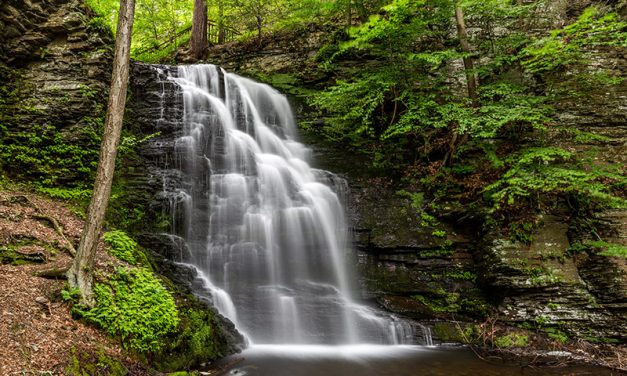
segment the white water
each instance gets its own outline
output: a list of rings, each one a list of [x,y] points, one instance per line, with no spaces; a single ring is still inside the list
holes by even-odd
[[[184,101],[184,129],[175,144],[176,163],[184,182],[174,196],[177,226],[189,252],[182,252],[184,262],[195,267],[206,289],[210,290],[216,307],[254,344],[405,344],[412,334],[408,324],[356,301],[354,277],[348,265],[347,229],[341,203],[333,189],[323,183],[325,173],[309,167],[310,150],[296,141],[297,129],[287,99],[270,87],[220,70],[212,65],[179,66],[176,76],[169,77],[181,87]]]

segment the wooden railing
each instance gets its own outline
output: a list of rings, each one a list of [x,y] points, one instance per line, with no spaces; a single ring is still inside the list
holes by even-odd
[[[174,44],[180,37],[190,32],[192,28],[190,24],[190,26],[183,29],[179,31],[175,34],[170,36],[164,41],[158,44],[147,47],[135,52],[135,55],[142,55],[146,53],[158,51],[170,44]]]
[[[242,34],[235,29],[231,27],[224,27],[220,28],[216,22],[209,20],[208,23],[208,41],[210,45],[219,45],[231,42],[238,36]]]
[[[242,33],[231,27],[224,27],[220,28],[216,21],[208,20],[207,30],[208,41],[209,45],[219,45],[231,42],[238,36]],[[136,55],[141,55],[146,53],[153,52],[160,50],[169,44],[172,44],[191,31],[192,27],[191,25],[171,36],[166,40],[156,45],[150,46],[135,52]]]

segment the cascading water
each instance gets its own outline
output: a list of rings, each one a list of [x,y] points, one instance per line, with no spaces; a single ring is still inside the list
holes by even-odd
[[[337,195],[324,181],[323,173],[310,167],[307,161],[311,151],[295,140],[297,131],[287,99],[270,87],[223,71],[212,65],[181,66],[169,78],[181,87],[184,102],[183,133],[175,142],[176,163],[183,182],[177,189],[174,212],[178,234],[185,242],[187,251],[182,260],[194,266],[212,295],[215,306],[226,316],[255,344],[349,344],[369,343],[384,344],[404,343],[410,334],[408,325],[397,319],[355,301],[353,279],[348,267],[346,229],[343,210]]]

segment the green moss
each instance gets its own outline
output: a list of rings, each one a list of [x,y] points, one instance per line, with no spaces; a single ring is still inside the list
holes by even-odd
[[[541,329],[548,335],[548,337],[560,343],[564,343],[568,341],[569,338],[567,334],[557,328],[549,327],[550,328],[545,328]]]
[[[72,201],[79,203],[86,203],[91,197],[92,193],[92,189],[87,189],[83,187],[72,187],[68,188],[64,187],[48,187],[36,186],[35,188],[38,193],[41,193],[52,198],[65,200]]]
[[[63,185],[67,186],[91,180],[97,164],[100,138],[93,132],[86,132],[87,127],[82,128],[81,142],[70,140],[68,135],[51,125],[42,126],[34,125],[28,131],[14,130],[4,132],[0,137],[0,167],[9,172],[12,177],[27,180],[36,181],[44,187],[57,187]]]
[[[441,342],[456,342],[463,343],[465,342],[464,337],[458,326],[448,322],[435,322],[433,329],[434,334]]]
[[[495,338],[494,342],[494,346],[501,348],[524,347],[528,346],[529,341],[528,335],[515,333],[511,333],[506,335]]]
[[[97,354],[95,355],[84,352],[77,352],[76,348],[72,348],[70,356],[70,363],[65,370],[65,374],[68,376],[81,376],[104,375],[127,376],[128,372],[127,368],[117,360],[110,357],[103,350],[99,350]]]
[[[620,344],[621,342],[620,340],[612,338],[601,337],[591,336],[584,336],[583,339],[590,342],[594,343],[611,344]]]
[[[137,265],[138,244],[123,231],[116,230],[114,231],[110,231],[104,234],[104,241],[108,244],[107,251],[114,256],[133,265]]]
[[[467,281],[474,282],[476,281],[477,275],[474,273],[469,271],[459,270],[454,270],[445,273],[445,277],[454,279]]]
[[[79,307],[75,307],[75,311],[89,321],[94,323],[106,330],[109,334],[119,337],[126,348],[139,352],[156,352],[165,346],[165,339],[168,334],[175,330],[179,322],[179,313],[171,293],[165,289],[159,280],[148,269],[136,269],[118,268],[115,273],[102,282],[96,284],[93,289],[97,304],[92,310],[83,310]]]
[[[435,313],[454,313],[458,312],[460,308],[459,299],[459,294],[455,293],[450,294],[446,293],[443,296],[435,298],[422,295],[416,295],[412,297],[427,307]]]
[[[571,254],[579,254],[579,253],[595,251],[594,253],[602,256],[611,257],[620,257],[627,258],[627,247],[620,244],[606,242],[604,241],[586,241],[580,242],[573,243],[570,247],[568,251]]]
[[[169,335],[165,345],[155,357],[155,366],[159,369],[165,371],[172,371],[182,369],[188,369],[218,358],[228,355],[224,349],[225,339],[221,326],[214,313],[198,302],[196,297],[190,295],[185,301],[180,301],[181,305],[179,317],[180,321],[176,331]]]
[[[618,257],[627,258],[627,247],[619,244],[611,243],[600,241],[590,242],[588,244],[593,247],[602,249],[604,250],[598,254],[600,255],[610,257]]]
[[[47,255],[39,252],[35,253],[25,253],[19,252],[20,248],[33,245],[41,247],[45,250],[48,255],[53,255],[57,253],[56,249],[52,245],[35,238],[27,237],[14,239],[8,244],[0,246],[0,264],[23,265],[37,263],[43,263],[47,261]]]
[[[559,305],[555,303],[551,302],[550,301],[547,305],[547,307],[551,310],[557,310],[559,307]]]

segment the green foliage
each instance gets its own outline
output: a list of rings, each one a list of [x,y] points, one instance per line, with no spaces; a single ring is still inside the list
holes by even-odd
[[[547,328],[542,329],[548,336],[550,338],[562,344],[567,342],[569,338],[567,334],[557,328],[549,327]]]
[[[78,311],[85,319],[98,325],[104,329],[110,334],[119,337],[126,348],[139,352],[153,352],[163,348],[165,337],[175,329],[179,322],[179,314],[171,293],[167,291],[155,276],[147,269],[136,269],[119,268],[107,280],[96,284],[93,289],[97,304],[93,309],[86,311]]]
[[[526,347],[529,343],[529,339],[527,335],[515,333],[511,333],[506,335],[495,338],[494,342],[494,346],[498,348]]]
[[[315,22],[322,24],[331,20],[343,11],[342,4],[328,0],[308,0],[304,1],[286,0],[239,0],[235,1],[217,0],[207,3],[210,35],[210,42],[215,42],[218,30],[222,29],[224,33],[236,31],[239,39],[256,38],[259,31],[264,33],[279,29],[300,29],[304,24]],[[189,43],[194,0],[171,1],[167,0],[146,0],[137,3],[133,31],[131,51],[133,57],[146,62],[171,62],[179,47],[184,47]],[[115,33],[119,1],[115,0],[86,0],[86,4],[98,15],[89,22],[92,28]],[[355,1],[360,14],[377,8],[381,1],[365,0]]]
[[[549,37],[541,39],[525,49],[526,59],[523,64],[528,71],[534,73],[545,73],[549,71],[557,71],[571,65],[585,63],[586,53],[598,48],[607,47],[627,47],[627,23],[621,20],[617,13],[612,12],[603,14],[595,7],[589,7],[581,15],[578,20],[562,29],[553,31]]]
[[[34,125],[27,131],[11,131],[0,135],[0,164],[5,170],[10,171],[13,177],[29,179],[37,181],[44,187],[52,187],[91,180],[96,167],[99,153],[99,137],[84,127],[83,142],[78,142],[67,139],[67,135],[52,126],[44,126]]]
[[[100,350],[94,355],[84,352],[78,353],[75,347],[71,351],[69,366],[65,370],[65,374],[69,376],[84,376],[107,375],[124,376],[128,375],[128,371],[126,367],[117,360],[107,355],[104,350]]]
[[[158,365],[160,369],[167,370],[188,369],[211,360],[227,355],[223,353],[222,345],[224,341],[221,330],[220,325],[217,321],[212,311],[207,310],[206,307],[200,308],[192,305],[180,311],[180,322],[176,332],[170,335],[165,346],[161,351],[159,358]]]
[[[367,140],[377,135],[377,130],[375,129],[377,112],[387,95],[397,83],[394,77],[394,72],[384,71],[377,75],[369,75],[360,80],[352,82],[338,81],[336,85],[312,98],[311,104],[332,115],[328,119],[329,126],[324,129],[326,137],[333,140],[349,140],[358,145],[362,139]]]
[[[446,231],[442,230],[433,230],[431,234],[432,235],[436,237],[443,238],[447,237],[446,236]]]
[[[509,169],[500,179],[485,188],[496,208],[513,205],[522,199],[537,200],[540,194],[570,194],[578,197],[580,201],[586,200],[595,204],[610,207],[620,207],[625,206],[625,200],[611,193],[612,187],[607,184],[608,180],[613,181],[613,185],[622,187],[625,183],[625,178],[606,170],[598,169],[591,171],[586,171],[576,166],[575,162],[571,161],[572,153],[560,148],[549,147],[530,148],[514,154],[506,159]]]
[[[514,241],[520,242],[526,244],[530,244],[533,239],[532,233],[534,228],[534,224],[530,222],[511,222],[509,226],[510,239]]]
[[[133,57],[140,58],[145,61],[158,61],[169,55],[173,54],[183,41],[188,41],[190,33],[189,28],[191,24],[193,5],[193,0],[172,1],[162,0],[145,0],[137,3],[135,13],[131,50]],[[86,4],[98,15],[90,20],[90,26],[99,30],[106,30],[112,33],[116,32],[119,4],[119,0],[86,0]],[[165,45],[162,41],[168,41]]]
[[[36,192],[44,194],[52,198],[73,201],[85,201],[91,198],[92,190],[80,187],[65,188],[59,187],[50,187],[36,186]]]
[[[67,288],[69,289],[65,289],[61,290],[61,296],[64,301],[68,302],[77,303],[80,297],[80,289],[76,288]]]
[[[104,240],[109,246],[107,249],[109,253],[121,260],[128,262],[130,264],[135,265],[137,261],[136,255],[138,251],[138,244],[124,232],[119,230],[111,231],[104,234]]]
[[[323,64],[329,70],[343,59],[375,58],[381,63],[368,65],[348,80],[339,78],[335,85],[314,96],[310,102],[325,117],[324,136],[331,140],[348,143],[358,151],[372,154],[375,165],[383,167],[395,167],[418,157],[432,159],[432,154],[441,155],[449,150],[441,150],[447,143],[433,141],[448,133],[476,139],[500,137],[518,138],[524,130],[545,128],[553,109],[547,102],[547,98],[530,91],[528,87],[511,80],[498,78],[497,73],[518,63],[518,58],[502,59],[495,63],[500,54],[517,57],[517,53],[512,48],[520,50],[527,41],[519,35],[508,34],[501,39],[490,38],[490,48],[485,50],[492,62],[476,70],[486,80],[479,88],[479,99],[476,106],[466,97],[453,94],[449,78],[450,64],[467,56],[449,43],[454,2],[441,1],[395,0],[382,7],[379,13],[371,16],[367,22],[350,29],[349,40],[324,47],[334,51]],[[462,3],[476,20],[513,24],[521,17],[528,14],[529,7],[493,2],[489,6],[476,1],[467,1]]]
[[[627,249],[624,245],[612,243],[601,241],[587,241],[583,244],[593,248],[600,249],[603,250],[597,254],[609,257],[618,257],[627,258]]]
[[[339,34],[317,54],[323,69],[336,75],[336,84],[313,96],[310,102],[325,120],[321,133],[329,140],[350,145],[354,151],[369,154],[375,166],[399,171],[413,184],[420,182],[431,202],[467,191],[466,177],[485,168],[479,163],[459,163],[466,158],[477,159],[477,154],[482,152],[488,168],[472,189],[485,193],[484,197],[494,210],[520,213],[543,209],[558,202],[565,202],[580,214],[606,207],[624,207],[626,203],[621,194],[626,182],[623,174],[612,166],[595,165],[570,151],[555,147],[545,141],[556,123],[554,105],[565,95],[547,84],[550,75],[575,65],[585,68],[587,54],[600,49],[625,47],[626,24],[615,13],[589,8],[572,24],[534,43],[523,26],[540,11],[537,3],[465,0],[460,3],[465,13],[467,24],[475,30],[470,36],[473,54],[464,53],[450,32],[454,27],[453,2],[408,0],[392,0],[344,34]],[[474,72],[479,78],[478,100],[472,102],[451,83],[451,66],[468,57],[474,58]],[[623,80],[610,70],[584,71],[575,73],[580,88],[619,84]],[[580,143],[607,142],[607,138],[566,125],[560,129]],[[531,241],[531,229],[519,218],[514,218],[510,232],[513,239],[527,243]],[[420,170],[415,167],[428,163],[435,167]],[[370,61],[354,68],[354,62]],[[438,167],[437,160],[451,164]]]

